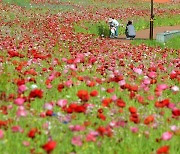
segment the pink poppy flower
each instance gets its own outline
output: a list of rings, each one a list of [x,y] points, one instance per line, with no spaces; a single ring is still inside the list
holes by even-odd
[[[52,84],[48,84],[46,87],[48,88],[46,89],[51,89],[53,87]]]
[[[122,86],[126,84],[125,80],[122,80],[117,83],[121,86]]]
[[[54,73],[50,75],[48,79],[48,80],[53,81],[55,77],[55,73]]]
[[[88,135],[87,133],[86,140],[88,142],[95,142],[96,140],[96,138],[93,134],[89,133]]]
[[[30,146],[30,142],[28,141],[23,141],[22,144],[27,147]]]
[[[171,132],[165,132],[163,133],[161,138],[163,139],[161,140],[169,140],[173,137],[173,133]]]
[[[158,87],[155,89],[162,91],[160,90],[164,90],[168,88],[169,87],[165,84],[161,84],[156,86]]]
[[[141,75],[143,73],[142,69],[138,68],[133,68],[133,71],[138,74]]]
[[[62,61],[65,62],[67,61],[67,58],[62,58]]]
[[[4,138],[4,134],[3,130],[0,129],[0,139],[3,139]]]
[[[177,126],[173,125],[171,126],[170,127],[171,131],[176,132],[174,131],[178,130]]]
[[[143,82],[145,85],[149,85],[151,82],[152,81],[148,78],[147,78],[143,80]]]
[[[136,127],[131,127],[130,129],[132,133],[137,133],[139,129]]]
[[[84,131],[85,129],[85,127],[84,126],[76,125],[70,125],[69,128],[71,131]]]
[[[118,121],[117,121],[116,125],[121,127],[125,127],[126,123],[124,120],[120,120]]]
[[[74,63],[80,63],[81,59],[80,58],[76,58],[74,61]]]
[[[44,129],[48,129],[49,127],[49,123],[47,122],[43,124],[42,127]]]
[[[65,86],[69,87],[72,86],[73,83],[72,80],[69,80],[65,82]]]
[[[58,99],[57,105],[61,107],[65,107],[67,105],[68,101],[65,99],[60,99],[59,101]]]
[[[74,71],[77,70],[77,69],[75,64],[71,64],[69,67],[70,69]]]
[[[19,126],[12,126],[11,128],[12,132],[15,132],[13,133],[18,132],[23,133],[25,131]]]
[[[44,108],[48,110],[52,110],[53,109],[53,105],[50,103],[45,103],[44,106]]]
[[[149,90],[149,86],[148,88],[147,86],[143,88],[145,92],[148,92]]]
[[[63,72],[64,74],[68,73],[68,70],[66,68]]]
[[[168,106],[168,108],[173,109],[171,110],[175,109],[176,105],[173,103],[169,103]]]
[[[23,106],[20,106],[17,111],[16,114],[18,117],[22,116],[23,117],[27,116],[27,112]]]
[[[171,87],[171,90],[174,92],[178,92],[179,91],[179,87],[178,86],[175,86]]]
[[[23,105],[25,101],[25,99],[23,98],[17,98],[16,100],[15,98],[14,104],[18,105],[19,106]]]
[[[109,124],[109,125],[111,128],[116,127],[116,122],[115,121],[111,121]]]
[[[114,95],[111,97],[112,101],[116,101],[117,100],[117,96],[115,95]]]
[[[149,72],[148,75],[148,77],[152,78],[156,78],[157,74],[156,72]]]
[[[74,145],[78,146],[82,146],[82,140],[80,136],[75,136],[71,139],[71,143]]]
[[[154,100],[154,96],[151,95],[146,98],[149,100]]]
[[[20,85],[18,88],[18,93],[22,93],[26,91],[27,89],[26,85]]]

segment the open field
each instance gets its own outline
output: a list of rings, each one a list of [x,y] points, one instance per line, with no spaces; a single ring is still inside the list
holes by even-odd
[[[109,32],[107,21],[110,16],[114,16],[120,23],[125,24],[128,20],[133,19],[136,29],[141,30],[148,28],[150,9],[149,2],[126,0],[75,0],[71,1],[63,0],[0,0],[0,148],[1,154],[107,154],[180,154],[180,48],[178,47],[179,37],[174,38],[164,45],[152,41],[142,42],[134,42],[130,44],[121,43],[118,39],[108,39]],[[180,3],[154,3],[155,21],[155,26],[167,26],[180,25]],[[124,34],[125,29],[121,28],[119,34]],[[106,37],[101,37],[102,33]]]

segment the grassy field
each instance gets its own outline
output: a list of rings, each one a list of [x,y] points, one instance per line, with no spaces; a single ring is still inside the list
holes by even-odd
[[[138,30],[147,28],[149,17],[149,4],[140,2],[120,0],[89,0],[85,1],[49,0],[29,0],[23,1],[1,0],[0,5],[0,150],[2,154],[97,154],[169,154],[180,154],[180,145],[179,141],[180,131],[180,94],[179,45],[179,37],[173,38],[164,45],[153,41],[133,41],[133,44],[124,44],[117,40],[99,36],[103,35],[108,36],[108,26],[106,21],[111,16],[115,16],[123,25],[129,19],[133,19]],[[156,19],[155,26],[166,25],[179,25],[179,4],[155,4]]]
[[[180,43],[179,45],[180,37],[178,36],[175,37],[169,40],[165,43],[160,43],[155,40],[151,41],[152,40],[144,40],[146,41],[142,40],[137,40],[132,42],[133,45],[147,44],[145,45],[150,46],[157,47],[166,48],[170,48],[179,50],[180,48]]]

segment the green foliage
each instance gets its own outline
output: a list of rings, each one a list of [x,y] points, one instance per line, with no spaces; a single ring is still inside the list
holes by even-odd
[[[144,44],[148,46],[157,47],[159,47],[164,48],[164,47],[163,43],[160,43],[155,40],[135,40],[131,42],[131,44],[136,45]]]
[[[169,40],[165,45],[166,46],[169,48],[178,49],[180,49],[180,42],[179,44],[180,40],[180,36],[176,36],[178,37],[175,37]]]
[[[169,40],[165,43],[164,44],[156,41],[157,40],[135,40],[130,43],[134,45],[146,44],[148,46],[157,47],[166,48],[164,47],[169,48],[176,49],[180,49],[180,43],[179,45],[180,40],[180,36],[176,36],[178,37],[175,37]]]
[[[103,35],[105,37],[109,36],[110,31],[109,30],[108,24],[104,21],[100,21],[102,22],[93,23],[87,22],[78,23],[74,25],[75,32],[80,33],[91,34],[95,34],[97,36],[101,36]]]
[[[29,6],[30,2],[30,0],[3,0],[4,3],[13,4],[14,4],[25,7],[28,6]]]
[[[173,15],[173,19],[172,16],[168,15],[167,16],[163,16],[155,17],[154,24],[154,26],[168,26],[179,25],[180,23],[180,16],[178,15]]]

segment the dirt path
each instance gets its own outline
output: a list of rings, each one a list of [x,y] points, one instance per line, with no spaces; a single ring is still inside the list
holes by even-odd
[[[178,26],[170,26],[156,27],[154,28],[153,37],[155,39],[156,39],[156,35],[157,33],[161,33],[166,31],[179,30],[180,30],[180,25],[176,25]],[[149,29],[144,29],[146,30],[137,31],[136,34],[136,39],[141,40],[148,40],[149,38]],[[119,40],[123,43],[129,43],[133,40],[126,40],[126,39],[125,35],[120,35],[118,39],[121,39]],[[121,26],[120,28],[122,28]]]

